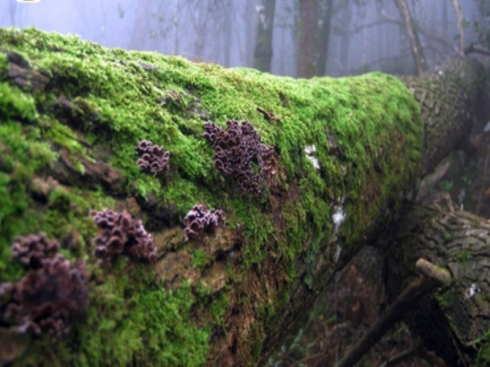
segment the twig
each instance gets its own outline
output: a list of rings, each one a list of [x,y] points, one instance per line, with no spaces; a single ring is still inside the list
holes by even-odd
[[[410,358],[414,356],[421,350],[422,346],[422,344],[418,343],[417,345],[396,355],[383,363],[380,367],[391,367],[395,366],[401,362]]]
[[[264,118],[269,121],[275,121],[279,123],[281,123],[281,120],[273,114],[264,110],[262,107],[258,106],[257,109],[259,112],[263,114]]]
[[[395,0],[395,3],[400,13],[410,46],[411,46],[412,54],[417,70],[419,76],[423,74],[423,73],[427,68],[424,52],[417,34],[413,23],[411,17],[406,0]]]

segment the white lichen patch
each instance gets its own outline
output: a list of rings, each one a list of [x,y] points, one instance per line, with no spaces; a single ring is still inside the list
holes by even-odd
[[[310,145],[312,146],[306,146],[305,148],[305,152],[307,155],[311,155],[311,154],[316,152],[316,146],[314,145]]]
[[[334,207],[334,213],[332,217],[333,221],[335,225],[336,229],[341,225],[345,218],[345,214],[341,205]]]
[[[480,290],[476,284],[472,283],[470,287],[465,291],[464,298],[467,299],[472,298],[475,294],[479,292]]]
[[[309,159],[313,164],[315,168],[315,169],[319,170],[321,168],[318,161],[313,155],[316,151],[316,146],[314,145],[310,145],[312,146],[306,146],[304,150],[306,154],[307,159]]]

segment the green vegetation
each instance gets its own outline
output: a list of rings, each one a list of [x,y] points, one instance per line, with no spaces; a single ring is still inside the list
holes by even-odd
[[[284,283],[291,284],[296,278],[295,260],[303,254],[312,232],[317,233],[306,252],[307,265],[313,269],[320,259],[317,255],[333,236],[341,236],[345,245],[341,255],[348,257],[367,228],[387,201],[397,204],[402,190],[417,169],[422,147],[422,126],[419,107],[406,87],[396,78],[378,73],[344,79],[320,78],[301,80],[273,76],[249,69],[226,69],[210,64],[196,64],[182,58],[152,53],[107,49],[72,36],[45,33],[34,30],[0,29],[0,43],[6,52],[15,52],[28,61],[33,69],[48,76],[49,83],[40,88],[21,86],[6,75],[10,64],[4,54],[0,53],[0,227],[0,280],[17,280],[24,271],[10,260],[9,245],[15,236],[42,231],[61,241],[69,233],[75,238],[64,250],[67,257],[86,259],[90,276],[91,300],[86,320],[81,320],[67,338],[51,345],[45,338],[35,342],[14,366],[47,365],[103,366],[150,365],[198,366],[205,363],[211,329],[220,324],[232,294],[231,286],[210,300],[211,316],[200,319],[193,312],[193,305],[200,296],[197,284],[183,280],[179,288],[164,287],[167,273],[156,283],[153,269],[140,265],[129,266],[122,259],[111,269],[100,270],[92,254],[92,239],[97,232],[89,211],[117,207],[132,196],[144,207],[141,216],[145,223],[151,221],[151,230],[162,234],[166,229],[165,222],[152,219],[152,210],[169,210],[177,220],[196,203],[224,210],[229,228],[238,228],[243,241],[238,262],[225,272],[238,283],[250,266],[262,267],[270,254],[287,274]],[[224,181],[214,166],[214,151],[201,136],[205,119],[224,127],[228,119],[250,120],[265,144],[275,146],[279,169],[271,184],[259,197],[239,196],[233,183]],[[163,178],[142,173],[137,167],[135,145],[145,138],[171,152],[170,169]],[[279,294],[268,294],[254,303],[243,302],[268,322],[289,299],[283,288]],[[106,164],[122,174],[122,182],[117,189],[101,181],[89,181],[85,162]],[[59,162],[63,152],[74,168],[59,184],[47,185],[49,176],[59,174]],[[264,324],[254,324],[248,340],[240,341],[258,354]],[[205,268],[207,252],[197,249],[192,252],[191,263],[201,270]],[[317,170],[305,155],[304,148],[313,145],[321,170]],[[257,105],[281,118],[281,123],[269,122],[256,110]],[[332,218],[336,207],[342,208],[346,220],[336,225]],[[273,212],[272,190],[282,201],[278,212]],[[156,239],[158,248],[171,253],[165,241]],[[61,96],[70,102],[69,110],[59,105]]]

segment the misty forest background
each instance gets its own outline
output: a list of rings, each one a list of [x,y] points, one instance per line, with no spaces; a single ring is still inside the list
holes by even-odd
[[[274,74],[295,77],[331,76],[336,77],[358,74],[375,70],[398,75],[417,75],[420,71],[413,59],[410,45],[395,0],[116,0],[46,0],[33,4],[5,0],[0,2],[0,27],[24,27],[33,26],[42,30],[76,34],[83,38],[106,46],[134,50],[157,51],[164,54],[179,55],[193,61],[215,63],[227,67],[251,67]],[[368,246],[339,274],[316,304],[291,330],[291,335],[269,362],[269,366],[329,366],[339,359],[378,316],[385,302],[381,269],[370,265],[377,264],[376,254]],[[490,49],[490,0],[406,0],[423,50],[424,69],[430,70],[460,51],[462,40],[466,46],[473,42]],[[468,161],[461,153],[444,161],[436,171],[429,188],[420,192],[446,191],[457,204],[486,218],[490,218],[490,176],[485,168],[489,153],[488,143],[479,156]],[[443,362],[413,339],[405,326],[399,325],[369,352],[358,366],[444,366]],[[487,130],[490,111],[480,111],[479,132]],[[458,165],[472,168],[474,173],[462,174]],[[457,3],[464,18],[459,20],[453,6]]]

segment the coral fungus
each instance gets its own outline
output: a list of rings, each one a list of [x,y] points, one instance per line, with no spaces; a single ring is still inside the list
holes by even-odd
[[[26,266],[34,268],[16,283],[3,283],[0,287],[0,300],[7,300],[6,304],[0,305],[4,312],[0,316],[0,320],[15,324],[14,328],[21,333],[31,333],[35,335],[46,333],[57,338],[67,332],[75,320],[84,314],[88,300],[87,278],[84,260],[78,260],[72,263],[56,252],[57,248],[57,241],[48,242],[44,234],[18,237],[12,246],[15,256]]]
[[[153,174],[163,172],[168,166],[168,162],[170,157],[170,153],[164,150],[163,146],[152,145],[151,141],[144,140],[139,142],[135,149],[137,151],[141,158],[137,160],[137,163],[140,168],[146,172]]]
[[[131,260],[146,263],[155,263],[157,260],[157,250],[153,244],[153,238],[145,229],[141,220],[136,220],[125,210],[122,212],[118,212],[108,209],[98,212],[93,212],[92,214],[97,225],[101,230],[94,240],[96,246],[95,251],[95,255],[100,259],[102,264],[110,264],[112,258],[119,254],[128,256]]]
[[[211,212],[202,205],[200,204],[194,206],[183,219],[185,226],[184,232],[186,242],[190,239],[199,237],[206,232],[214,234],[218,227],[220,226],[224,227],[224,216],[222,210],[216,210],[213,212]]]
[[[216,152],[214,160],[217,168],[225,177],[233,177],[237,182],[240,192],[249,192],[255,195],[260,194],[260,185],[269,174],[275,174],[276,161],[274,155],[274,148],[261,143],[261,137],[255,130],[252,124],[246,120],[240,124],[237,120],[229,120],[227,123],[227,130],[223,131],[218,125],[209,122],[204,125],[205,132],[201,135],[211,143]]]

